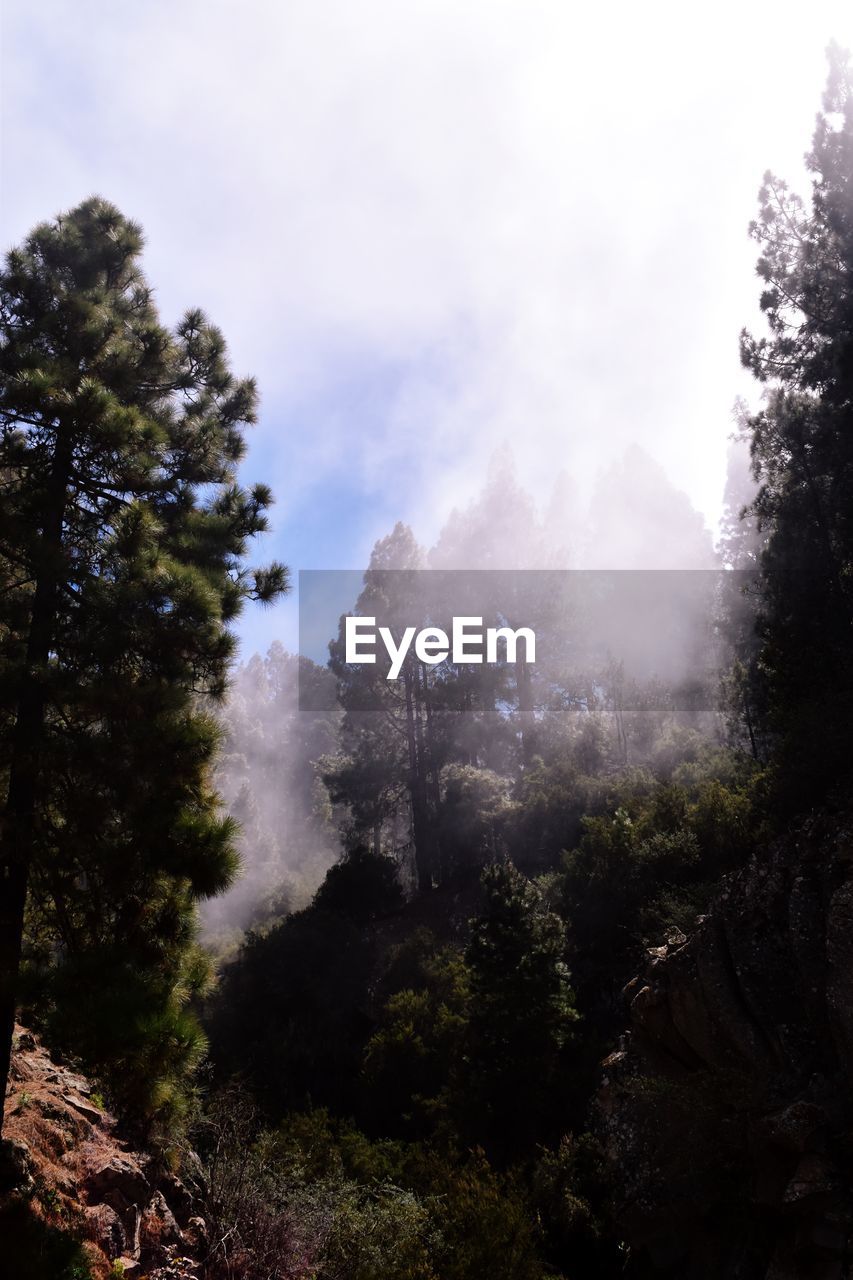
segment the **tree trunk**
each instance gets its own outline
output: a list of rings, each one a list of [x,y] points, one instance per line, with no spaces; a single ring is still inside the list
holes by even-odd
[[[746,690],[744,690],[743,699],[745,721],[748,732],[750,742],[752,758],[758,763],[759,757],[749,698]]]
[[[432,888],[432,871],[427,826],[426,797],[418,751],[416,726],[415,721],[417,710],[414,699],[412,667],[408,663],[404,669],[407,727],[407,739],[409,759],[409,788],[412,810],[412,830],[419,891],[426,892]]]
[[[5,1105],[15,1019],[17,984],[21,956],[27,889],[34,844],[38,786],[44,733],[47,671],[55,625],[63,546],[62,541],[72,449],[68,429],[60,426],[45,498],[45,512],[41,525],[43,540],[34,593],[26,656],[12,737],[12,748],[7,795],[0,847],[0,1091],[0,1097]]]
[[[446,869],[444,865],[442,845],[438,824],[439,815],[441,811],[441,801],[440,782],[436,744],[432,713],[432,702],[427,669],[425,664],[421,664],[421,675],[426,716],[426,736],[428,751],[428,771],[432,809],[432,823],[434,850],[434,862],[440,881],[446,877]]]
[[[533,759],[535,751],[535,723],[529,666],[527,660],[519,656],[517,661],[516,676],[523,766],[529,767]]]

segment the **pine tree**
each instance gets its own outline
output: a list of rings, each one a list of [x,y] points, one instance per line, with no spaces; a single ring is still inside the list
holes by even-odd
[[[829,79],[807,163],[813,177],[810,208],[777,177],[766,173],[760,193],[760,216],[750,229],[761,250],[757,271],[764,284],[761,300],[770,334],[758,340],[746,332],[742,335],[742,361],[766,387],[764,408],[750,420],[753,465],[760,486],[754,507],[765,542],[762,560],[761,674],[766,683],[772,726],[778,746],[779,803],[793,809],[849,789],[851,760],[849,726],[853,710],[853,313],[853,91],[846,55],[831,45]]]
[[[539,889],[510,863],[489,865],[483,873],[484,909],[473,925],[465,957],[470,971],[471,1004],[465,1108],[476,1129],[475,1138],[485,1138],[488,1149],[505,1157],[516,1157],[543,1135],[549,1120],[549,1095],[577,1016],[565,961],[565,929],[559,917],[547,909]]]
[[[347,804],[353,819],[352,836],[358,841],[369,838],[377,855],[382,851],[384,831],[389,827],[396,834],[401,817],[407,829],[404,839],[412,848],[419,890],[428,891],[439,871],[435,816],[437,807],[438,770],[428,711],[429,675],[410,649],[397,682],[386,680],[388,665],[382,658],[374,664],[346,664],[342,618],[340,634],[330,646],[330,667],[338,679],[338,694],[344,713],[342,728],[343,754],[327,762],[325,781],[334,802]],[[398,523],[390,535],[376,542],[356,605],[357,615],[376,618],[379,625],[388,625],[397,636],[409,625],[423,625],[430,609],[418,571],[423,568],[423,554],[408,526]]]
[[[247,597],[268,602],[286,587],[286,571],[277,565],[251,572],[243,564],[247,541],[265,528],[268,488],[241,489],[234,478],[257,403],[254,383],[231,375],[222,336],[198,310],[187,313],[173,334],[162,325],[140,266],[142,231],[105,201],[94,197],[52,223],[40,225],[8,257],[0,280],[0,479],[4,491],[0,524],[0,674],[5,792],[0,867],[0,1084],[7,1078],[25,920],[33,956],[51,969],[58,1019],[92,1057],[124,1063],[115,1078],[135,1079],[141,1111],[157,1109],[171,1076],[196,1055],[199,1037],[179,1008],[201,975],[192,940],[194,902],[223,888],[234,873],[233,824],[219,814],[207,776],[218,732],[205,704],[223,695],[234,641],[228,627]]]

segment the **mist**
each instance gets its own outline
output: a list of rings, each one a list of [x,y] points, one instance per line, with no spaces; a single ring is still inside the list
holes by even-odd
[[[317,770],[317,761],[335,748],[338,713],[334,704],[333,679],[327,671],[312,671],[320,686],[319,710],[311,714],[298,709],[299,668],[303,660],[286,652],[280,644],[273,644],[263,658],[257,655],[236,671],[226,705],[219,716],[224,738],[214,780],[224,807],[239,824],[238,845],[241,861],[238,879],[227,893],[204,904],[201,915],[203,938],[223,951],[248,927],[260,928],[271,919],[307,905],[328,868],[340,853],[338,834],[332,822],[330,806]]]
[[[795,24],[724,6],[702,28],[702,57],[674,5],[646,14],[631,6],[583,16],[560,5],[413,4],[405,13],[381,0],[358,9],[334,2],[307,10],[255,0],[240,11],[189,1],[176,14],[157,3],[135,13],[89,0],[72,14],[59,2],[32,8],[14,0],[4,7],[5,115],[16,123],[3,151],[3,234],[14,241],[35,221],[100,189],[145,225],[147,261],[165,316],[174,319],[188,302],[202,304],[223,328],[235,366],[257,374],[263,397],[260,421],[242,468],[242,479],[270,481],[280,503],[257,555],[304,567],[363,569],[398,521],[409,527],[428,569],[705,570],[732,561],[736,509],[748,501],[749,478],[726,497],[726,460],[734,397],[745,388],[735,335],[755,314],[752,247],[745,230],[766,165],[798,172],[827,36],[850,25],[844,6],[826,4]],[[205,907],[206,929],[222,930],[265,919],[274,900],[292,909],[305,902],[348,837],[345,818],[330,803],[321,762],[340,745],[330,725],[300,726],[294,680],[277,687],[270,671],[298,660],[297,594],[268,610],[247,610],[240,622],[241,664],[222,716],[225,738],[217,782],[224,804],[241,823],[243,872],[227,896]],[[158,70],[158,95],[123,69],[129,47]],[[720,513],[731,527],[719,542]]]
[[[849,3],[573,6],[558,0],[145,0],[2,0],[0,271],[0,1089],[0,1270],[61,1280],[122,1274],[232,1280],[644,1280],[653,1276],[841,1276],[853,1255],[853,948],[853,811],[853,11]]]
[[[397,791],[378,825],[368,802],[360,814],[343,800],[338,779],[381,719],[403,715],[404,698],[381,687],[388,663],[379,658],[375,684],[347,708],[348,673],[340,665],[339,615],[356,611],[378,613],[377,625],[448,625],[451,616],[471,613],[500,622],[536,626],[538,657],[525,694],[505,664],[494,677],[433,671],[434,697],[447,702],[442,712],[433,707],[431,732],[444,714],[434,803],[453,802],[457,825],[467,802],[459,791],[464,765],[467,788],[486,779],[508,813],[511,793],[535,757],[595,750],[599,770],[655,765],[678,743],[682,754],[729,740],[718,680],[732,654],[716,634],[723,613],[739,599],[744,578],[717,572],[724,568],[748,571],[755,563],[747,548],[756,537],[753,522],[739,517],[755,493],[747,447],[735,435],[730,444],[723,522],[715,532],[655,461],[636,445],[600,473],[584,502],[567,474],[556,475],[547,502],[539,505],[521,483],[511,449],[494,452],[481,489],[451,513],[432,546],[423,546],[408,525],[398,521],[373,548],[367,572],[316,573],[301,603],[301,657],[287,653],[279,642],[239,667],[222,718],[226,736],[217,782],[224,803],[240,825],[241,874],[233,889],[203,909],[205,936],[222,947],[244,930],[306,905],[332,863],[361,840],[395,857],[404,883],[414,886],[411,797],[402,781],[378,786]],[[471,704],[466,710],[449,692],[455,678],[470,690]],[[527,716],[527,746],[508,745]],[[376,753],[395,751],[384,738]],[[495,735],[482,734],[491,718]]]
[[[828,38],[851,32],[847,6],[827,2],[768,22],[761,9],[725,4],[692,23],[675,4],[584,10],[556,3],[434,3],[295,6],[254,0],[243,6],[152,3],[136,9],[99,3],[30,5],[10,0],[4,6],[3,237],[15,243],[35,221],[100,190],[146,227],[148,267],[165,314],[174,320],[187,304],[203,305],[226,334],[236,368],[257,375],[264,401],[243,474],[270,482],[280,502],[263,550],[297,567],[364,568],[376,540],[401,519],[433,546],[453,509],[463,509],[482,487],[492,453],[504,443],[513,451],[520,482],[541,508],[547,507],[555,474],[564,471],[584,507],[604,472],[634,443],[669,474],[712,528],[719,519],[732,400],[748,388],[739,366],[737,333],[755,315],[754,253],[745,231],[764,169],[800,173]],[[295,648],[295,604],[287,600],[267,613],[248,610],[240,625],[245,659],[278,639]],[[141,64],[158,67],[154,101],[146,79],[125,74],[130,47]]]

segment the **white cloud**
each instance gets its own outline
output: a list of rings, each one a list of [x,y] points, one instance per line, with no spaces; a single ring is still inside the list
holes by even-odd
[[[353,484],[387,490],[392,472],[400,510],[430,537],[448,507],[476,489],[494,445],[510,440],[524,478],[541,494],[561,465],[588,478],[633,439],[649,450],[711,518],[719,508],[730,404],[743,385],[737,362],[737,330],[754,312],[753,252],[745,231],[763,168],[797,171],[823,84],[823,48],[831,34],[853,39],[853,21],[840,3],[803,7],[742,4],[692,10],[689,6],[484,0],[182,1],[143,4],[6,0],[4,18],[3,237],[13,243],[36,221],[98,189],[143,223],[148,235],[147,266],[168,315],[199,302],[222,324],[238,367],[258,373],[269,414],[259,438],[284,498],[300,485],[319,486],[345,450]],[[338,412],[276,447],[273,437],[296,404],[308,415],[341,370],[385,366],[401,369],[390,400],[357,426]]]

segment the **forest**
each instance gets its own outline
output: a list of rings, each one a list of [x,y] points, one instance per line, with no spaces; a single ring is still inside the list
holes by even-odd
[[[167,327],[142,266],[143,230],[100,196],[36,227],[0,271],[0,775],[0,1066],[7,1089],[0,1160],[0,1272],[17,1278],[190,1280],[716,1280],[844,1280],[853,1259],[853,775],[853,80],[846,56],[834,45],[803,196],[767,172],[752,225],[763,333],[741,333],[741,361],[754,377],[757,407],[737,406],[722,524],[715,535],[653,459],[633,448],[581,503],[557,474],[550,503],[538,506],[517,476],[511,451],[498,451],[482,484],[429,541],[401,520],[377,541],[365,572],[337,581],[324,655],[288,652],[280,642],[238,661],[235,619],[294,589],[289,568],[251,560],[274,494],[239,478],[259,404],[256,384],[233,373],[223,333],[198,309]],[[532,628],[536,645],[501,646],[483,664],[375,642],[375,663],[347,660],[347,618],[449,634],[461,615],[493,628]],[[159,1236],[127,1172],[98,1200],[94,1173],[73,1186],[77,1147],[96,1150],[106,1116],[140,1168],[159,1198]],[[48,1151],[60,1121],[33,1073],[39,1045],[87,1098],[89,1128]],[[626,544],[615,546],[613,511],[622,513]]]

